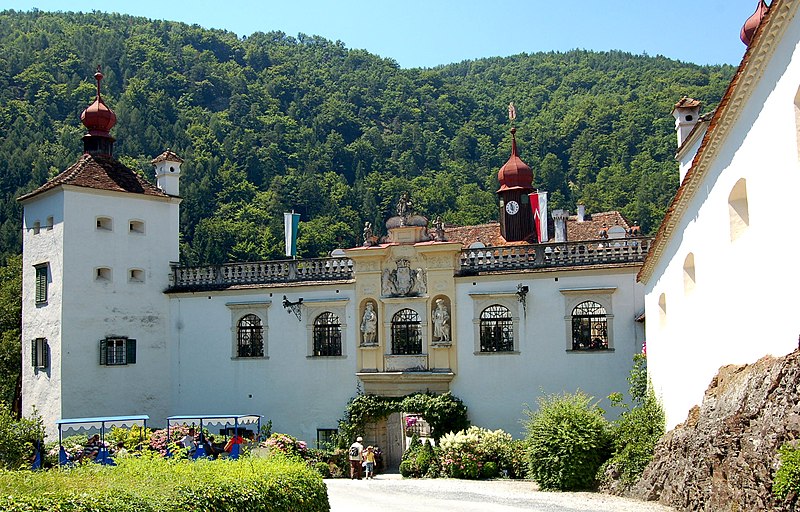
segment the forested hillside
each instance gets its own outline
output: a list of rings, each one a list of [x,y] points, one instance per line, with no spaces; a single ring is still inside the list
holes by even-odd
[[[182,256],[189,263],[272,258],[282,256],[282,211],[301,212],[299,251],[302,256],[321,256],[337,246],[353,246],[366,219],[381,227],[401,191],[409,190],[418,211],[459,225],[496,219],[496,173],[511,152],[506,107],[513,100],[518,110],[517,133],[522,158],[534,169],[536,186],[551,192],[551,206],[573,210],[579,200],[591,211],[618,209],[649,232],[655,230],[678,184],[671,106],[684,94],[702,100],[708,109],[717,103],[734,69],[729,66],[699,66],[657,57],[583,51],[544,53],[470,61],[429,69],[402,69],[393,61],[316,37],[269,32],[240,37],[230,32],[120,15],[0,11],[0,232],[0,262],[20,251],[20,206],[14,201],[75,161],[82,147],[79,114],[94,98],[94,67],[103,65],[103,99],[118,115],[116,156],[151,179],[150,159],[169,147],[186,160],[182,181]]]

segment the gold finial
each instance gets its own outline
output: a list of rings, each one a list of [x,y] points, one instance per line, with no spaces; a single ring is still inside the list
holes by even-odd
[[[516,115],[516,110],[514,105],[511,101],[508,106],[508,116],[511,122],[513,123],[517,116]]]

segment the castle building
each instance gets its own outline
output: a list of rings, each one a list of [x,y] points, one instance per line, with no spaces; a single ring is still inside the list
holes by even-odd
[[[329,438],[349,401],[358,391],[387,396],[451,391],[467,404],[471,423],[521,436],[525,404],[534,407],[541,393],[585,391],[599,399],[627,390],[632,357],[642,349],[643,286],[635,280],[651,242],[617,212],[570,215],[564,211],[553,212],[554,239],[528,244],[535,220],[527,195],[533,192],[530,169],[520,160],[514,139],[510,161],[500,169],[502,221],[478,226],[447,227],[415,213],[407,197],[401,197],[395,216],[386,221],[388,236],[380,241],[365,228],[365,245],[345,250],[340,257],[233,263],[195,267],[178,264],[180,186],[182,160],[170,150],[155,158],[155,187],[115,159],[110,131],[116,119],[101,98],[99,72],[97,99],[81,116],[88,133],[84,138],[84,153],[73,166],[18,201],[24,206],[23,337],[23,409],[29,415],[35,406],[52,435],[56,419],[99,415],[149,414],[157,427],[170,415],[232,412],[263,415],[275,428],[313,443]],[[404,441],[401,417],[393,416],[365,432],[366,441],[383,447],[390,463],[398,463]]]
[[[638,278],[645,287],[648,369],[656,393],[663,403],[669,428],[684,421],[692,407],[701,403],[704,392],[722,365],[751,363],[768,353],[779,357],[797,348],[800,318],[793,305],[800,281],[790,227],[795,216],[793,198],[800,186],[800,22],[797,15],[800,0],[774,0],[769,7],[761,0],[755,13],[744,25],[741,36],[748,48],[716,111],[700,117],[700,103],[687,97],[675,105],[681,182]]]

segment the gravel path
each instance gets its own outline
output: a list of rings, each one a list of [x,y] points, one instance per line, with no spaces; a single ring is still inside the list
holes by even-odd
[[[325,479],[332,512],[355,512],[359,511],[380,512],[473,512],[516,512],[520,510],[546,512],[675,512],[672,508],[657,504],[632,500],[596,493],[570,493],[540,492],[532,482],[507,480],[477,481],[446,479],[403,479],[398,474],[380,475],[373,480]]]

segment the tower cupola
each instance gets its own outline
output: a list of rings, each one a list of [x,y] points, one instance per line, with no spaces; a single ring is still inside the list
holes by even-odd
[[[88,129],[88,133],[83,137],[84,147],[84,153],[88,153],[94,155],[102,155],[111,156],[113,153],[113,142],[116,140],[110,135],[110,131],[116,123],[116,115],[104,102],[100,93],[100,83],[103,78],[103,75],[100,70],[99,65],[94,76],[97,83],[96,98],[94,102],[81,113],[81,120],[84,126]]]
[[[497,192],[499,199],[499,215],[501,234],[506,241],[534,241],[535,237],[533,214],[530,204],[529,194],[536,191],[532,184],[533,176],[531,168],[520,159],[515,136],[517,130],[512,127],[512,150],[508,161],[499,169],[498,176],[500,187]],[[515,120],[516,112],[511,103],[509,110],[511,120]]]
[[[764,16],[765,16],[769,8],[764,0],[759,0],[758,6],[753,14],[745,22],[740,32],[740,38],[745,45],[749,47],[753,37]]]
[[[156,181],[159,189],[172,196],[179,196],[179,180],[181,172],[180,167],[184,160],[172,151],[168,149],[164,152],[152,160],[151,164],[155,166]]]
[[[498,192],[519,187],[528,188],[532,189],[532,182],[533,176],[531,168],[520,159],[517,148],[517,144],[515,136],[516,128],[511,128],[512,140],[512,150],[511,155],[508,160],[500,169],[498,173],[498,178],[500,185]]]

